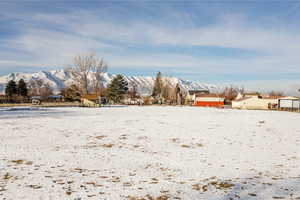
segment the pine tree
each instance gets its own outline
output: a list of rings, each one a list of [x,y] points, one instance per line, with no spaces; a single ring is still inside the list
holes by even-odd
[[[178,94],[182,91],[181,90],[179,84],[177,82],[175,89],[175,93]]]
[[[111,83],[109,84],[107,94],[108,99],[114,102],[115,103],[120,103],[120,102],[122,99],[124,94],[126,94],[128,90],[128,84],[124,77],[120,74],[113,78],[113,79]]]
[[[15,81],[11,80],[11,82],[10,80],[6,86],[5,91],[5,93],[6,95],[11,97],[17,94],[17,86]]]
[[[73,84],[66,88],[63,88],[60,92],[61,95],[64,96],[65,99],[69,101],[72,101],[80,99],[80,89],[74,84]]]
[[[178,83],[177,83],[175,88],[176,102],[177,104],[181,105],[183,103],[182,100],[182,96],[181,89]]]
[[[17,91],[18,95],[23,96],[27,96],[28,91],[27,86],[24,80],[22,79],[20,79],[17,86]]]
[[[162,81],[161,72],[158,72],[156,76],[156,80],[155,81],[153,90],[152,95],[153,97],[157,97],[161,95],[162,91],[162,84],[163,86]]]

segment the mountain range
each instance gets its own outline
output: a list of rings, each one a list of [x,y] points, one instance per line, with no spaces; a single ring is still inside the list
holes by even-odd
[[[53,70],[49,71],[42,71],[31,73],[11,73],[7,75],[0,76],[0,93],[4,93],[5,89],[5,85],[11,80],[17,81],[23,78],[27,82],[34,80],[41,80],[45,83],[48,83],[55,93],[57,93],[63,88],[72,84],[76,84],[76,82],[70,73],[66,70]],[[135,85],[139,94],[142,95],[150,95],[152,91],[155,81],[155,77],[147,76],[128,76],[124,75],[124,76],[128,83],[129,87]],[[178,83],[182,89],[187,90],[207,90],[211,91],[217,89],[217,86],[210,84],[202,83],[191,81],[184,80],[174,77],[164,77],[164,79],[168,81],[173,87]],[[107,86],[116,75],[108,73],[103,73],[103,80],[104,86]],[[93,74],[91,74],[90,79],[93,80]]]

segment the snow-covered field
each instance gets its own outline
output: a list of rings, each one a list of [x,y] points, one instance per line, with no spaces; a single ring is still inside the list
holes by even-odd
[[[132,200],[143,199],[214,199],[300,199],[300,115],[296,113],[264,111],[249,111],[213,109],[189,107],[121,107],[89,108],[27,108],[17,109],[1,108],[0,113],[0,199],[45,200],[69,199],[73,200],[96,199],[128,199]]]

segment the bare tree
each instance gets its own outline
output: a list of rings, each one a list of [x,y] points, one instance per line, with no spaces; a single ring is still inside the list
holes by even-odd
[[[131,87],[129,89],[127,93],[128,93],[128,95],[131,99],[135,99],[139,97],[137,89],[138,87],[136,83],[131,83]]]
[[[182,92],[181,92],[182,90],[179,84],[180,83],[177,83],[174,89],[174,92],[176,96],[176,104],[181,105],[183,104],[183,96],[184,96]]]
[[[75,85],[73,84],[68,87],[64,88],[60,90],[60,94],[64,96],[64,97],[67,101],[71,101],[80,100],[80,95],[79,88]]]
[[[40,93],[41,91],[40,96],[43,96],[41,97],[46,98],[51,95],[53,95],[53,91],[49,84],[47,83],[45,83],[41,88]]]
[[[53,94],[53,91],[51,87],[48,83],[46,83],[41,79],[35,79],[30,81],[29,80],[28,87],[28,92],[30,96],[41,96],[45,98]]]
[[[172,103],[176,102],[176,93],[175,88],[171,82],[167,77],[164,77],[162,80],[162,89],[161,87],[162,96],[166,102],[167,101],[168,103]]]
[[[244,94],[244,88],[242,87],[237,87],[237,86],[235,87],[231,85],[230,87],[225,87],[222,92],[217,93],[221,96],[224,96],[227,101],[231,101],[235,99],[239,93],[242,94]]]
[[[79,86],[82,92],[82,94],[88,94],[89,92],[89,87],[92,81],[94,91],[98,91],[101,89],[103,81],[103,76],[104,72],[106,72],[108,67],[106,63],[104,62],[103,58],[98,58],[92,53],[87,53],[89,54],[80,55],[76,56],[73,61],[73,66],[68,67],[68,70],[76,81],[79,83]]]
[[[270,96],[284,96],[284,93],[280,91],[271,91],[267,94]]]
[[[108,68],[108,65],[104,62],[103,58],[102,58],[98,60],[98,63],[96,60],[96,65],[94,67],[95,76],[94,77],[94,91],[97,93],[101,93],[104,87],[103,83],[104,81],[104,72],[106,72]]]

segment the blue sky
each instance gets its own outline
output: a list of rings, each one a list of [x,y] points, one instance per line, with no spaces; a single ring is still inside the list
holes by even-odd
[[[175,76],[185,79],[222,85],[227,84],[232,84],[246,87],[250,90],[283,90],[294,94],[300,86],[300,1],[276,0],[255,0],[179,1],[175,0],[161,1],[100,1],[90,0],[86,1],[32,0],[1,0],[0,5],[0,76],[12,72],[30,72],[34,71],[58,69],[72,63],[72,58],[76,55],[88,52],[94,52],[100,57],[104,57],[110,66],[109,73],[124,73],[128,75],[154,75],[158,70],[166,75]]]

